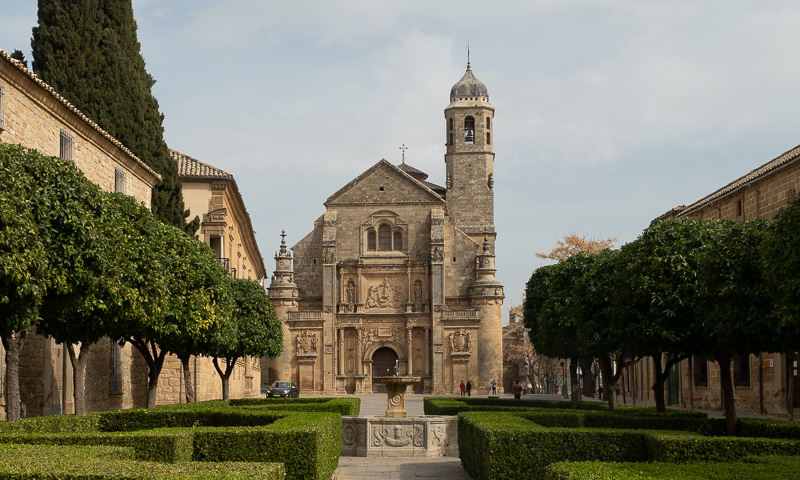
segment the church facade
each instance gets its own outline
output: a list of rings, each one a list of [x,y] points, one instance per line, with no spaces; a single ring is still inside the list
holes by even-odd
[[[414,388],[415,393],[458,393],[460,381],[470,381],[476,393],[489,393],[493,379],[502,384],[502,319],[503,287],[495,278],[494,178],[493,127],[494,113],[486,88],[474,75],[468,63],[464,77],[451,88],[449,105],[445,109],[446,187],[428,182],[426,174],[404,163],[396,165],[382,159],[327,199],[324,214],[316,220],[312,231],[288,250],[283,234],[268,295],[283,325],[284,347],[282,356],[265,362],[268,381],[295,380],[303,393],[372,393],[372,377],[399,374],[423,378]]]

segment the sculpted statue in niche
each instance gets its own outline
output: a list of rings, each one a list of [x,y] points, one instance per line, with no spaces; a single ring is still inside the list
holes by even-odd
[[[471,343],[471,332],[466,332],[464,328],[461,328],[456,331],[449,334],[450,345],[451,347],[451,352],[461,353],[470,351]]]
[[[297,353],[302,355],[315,354],[317,353],[317,335],[308,330],[305,330],[296,336]]]
[[[398,286],[393,286],[386,276],[381,284],[375,285],[369,287],[366,302],[366,309],[377,308],[396,308],[402,305],[402,287]]]
[[[438,246],[435,246],[431,254],[431,258],[433,262],[442,262],[444,257],[444,253],[442,248]]]

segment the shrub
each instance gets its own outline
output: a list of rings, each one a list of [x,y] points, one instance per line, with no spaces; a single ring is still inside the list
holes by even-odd
[[[92,413],[84,416],[68,415],[52,415],[21,419],[14,422],[0,422],[0,433],[78,433],[95,432],[99,430],[98,423],[100,414],[96,413]]]
[[[360,399],[356,397],[334,398],[309,397],[307,398],[290,398],[286,399],[268,398],[255,398],[231,400],[230,405],[234,407],[256,408],[270,410],[295,411],[310,411],[339,413],[341,415],[358,415],[360,411]]]
[[[738,418],[738,425],[739,435],[747,437],[781,438],[800,439],[800,423],[791,422],[784,420]]]
[[[215,427],[228,426],[262,426],[267,425],[287,415],[276,412],[251,411],[243,409],[195,407],[193,408],[171,409],[134,409],[106,412],[100,415],[98,428],[102,431],[110,432],[144,430],[157,428],[211,426]]]
[[[0,444],[0,477],[5,478],[45,479],[64,479],[108,478],[121,479],[190,479],[194,480],[217,479],[240,480],[255,478],[275,480],[284,479],[284,466],[276,463],[218,463],[214,464],[184,463],[171,464],[152,462],[134,461],[129,448],[94,446],[56,446]]]
[[[288,415],[265,428],[194,428],[194,460],[213,462],[226,460],[252,462],[256,461],[281,462],[286,466],[287,479],[311,479],[326,480],[330,478],[338,463],[341,446],[341,419],[339,415],[325,412],[309,413],[302,412]]]
[[[747,456],[758,455],[800,455],[800,440],[783,440],[763,438],[728,437],[710,437],[678,432],[650,432],[645,438],[650,460],[659,462],[680,463],[703,462],[729,462],[738,460]]]
[[[662,463],[614,463],[592,462],[563,462],[550,465],[546,468],[545,480],[595,480],[604,479],[627,480],[670,480],[674,479],[689,480],[727,480],[733,478],[745,478],[752,480],[796,479],[800,477],[800,457],[770,457],[774,459],[762,459],[748,463],[742,462],[717,464],[697,463],[679,465]]]

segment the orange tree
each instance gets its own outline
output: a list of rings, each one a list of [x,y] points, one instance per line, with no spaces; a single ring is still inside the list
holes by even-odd
[[[779,213],[771,224],[764,240],[762,250],[764,270],[770,296],[774,299],[776,315],[774,326],[785,332],[778,347],[779,351],[787,352],[785,366],[788,380],[786,402],[788,418],[793,420],[793,354],[800,351],[800,233],[800,199],[796,199],[790,206]]]
[[[213,363],[222,381],[223,400],[229,399],[229,380],[238,359],[244,356],[257,358],[266,357],[273,358],[281,354],[283,345],[282,341],[283,335],[280,323],[263,288],[256,282],[246,279],[227,279],[228,286],[224,306],[230,312],[218,327],[203,339],[203,352],[213,357]]]

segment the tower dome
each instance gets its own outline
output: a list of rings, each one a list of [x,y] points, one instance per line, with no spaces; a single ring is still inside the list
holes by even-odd
[[[452,102],[461,99],[477,99],[479,98],[488,101],[488,91],[485,85],[476,78],[472,71],[469,63],[468,62],[466,71],[463,76],[451,89],[450,97]]]

